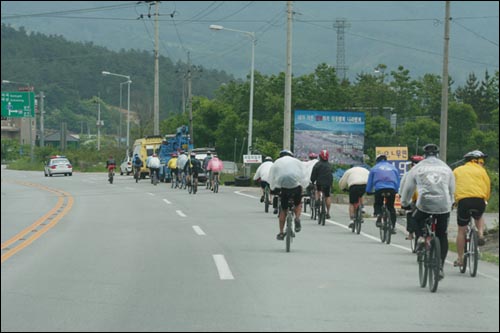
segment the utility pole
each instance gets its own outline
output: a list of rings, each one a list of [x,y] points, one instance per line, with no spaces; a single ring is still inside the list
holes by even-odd
[[[287,41],[286,62],[285,85],[284,118],[283,141],[283,149],[291,150],[291,95],[292,77],[291,78],[292,57],[292,1],[287,1]]]
[[[159,25],[158,21],[159,13],[159,1],[155,1],[155,68],[154,91],[154,135],[159,135]]]
[[[44,107],[44,100],[45,96],[42,90],[39,94],[40,106],[40,147],[44,147],[44,112],[45,114]]]
[[[190,55],[189,50],[187,54],[188,58],[188,77],[187,75],[188,81],[188,97],[189,117],[189,123],[190,139],[191,145],[192,143],[194,147],[193,125],[192,103],[192,89],[191,70]]]
[[[450,40],[449,32],[450,10],[450,1],[446,1],[445,18],[444,48],[443,63],[442,91],[441,111],[440,128],[440,157],[442,161],[446,162],[447,156],[447,128],[448,106],[448,76],[449,38]]]
[[[97,150],[100,151],[100,128],[101,124],[100,115],[100,92],[98,95],[98,102],[97,100],[98,106],[98,112],[97,129]]]

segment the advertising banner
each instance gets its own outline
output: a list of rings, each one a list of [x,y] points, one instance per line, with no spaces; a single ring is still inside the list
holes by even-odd
[[[301,110],[295,110],[294,119],[294,153],[297,158],[305,160],[310,152],[319,153],[323,148],[329,151],[329,161],[336,164],[357,165],[363,163],[364,134],[365,126],[365,114],[361,112],[329,111]]]

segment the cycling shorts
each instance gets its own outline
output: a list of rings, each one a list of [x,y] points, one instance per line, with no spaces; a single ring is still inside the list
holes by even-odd
[[[288,207],[288,202],[290,198],[293,198],[294,205],[297,206],[301,204],[302,194],[302,188],[303,187],[299,186],[298,187],[291,189],[286,189],[282,188],[281,191],[281,206],[282,210],[286,210],[290,207]]]
[[[349,187],[349,202],[350,204],[354,204],[358,202],[359,198],[361,198],[364,194],[366,190],[366,184],[364,185],[353,185]]]
[[[322,191],[324,194],[325,198],[331,197],[330,196],[331,188],[332,187],[328,185],[324,185],[316,184],[316,187],[317,191]]]
[[[468,225],[471,214],[474,219],[479,219],[483,214],[485,210],[486,205],[483,199],[479,198],[465,198],[459,201],[458,200],[457,211],[457,224],[460,226],[464,226]],[[472,213],[469,215],[469,211]]]

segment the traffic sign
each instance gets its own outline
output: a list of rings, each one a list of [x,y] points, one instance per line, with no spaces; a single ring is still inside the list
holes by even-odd
[[[30,91],[28,92],[1,92],[1,115],[4,117],[15,117],[19,118],[26,117],[34,117],[35,101],[35,96],[34,92]]]

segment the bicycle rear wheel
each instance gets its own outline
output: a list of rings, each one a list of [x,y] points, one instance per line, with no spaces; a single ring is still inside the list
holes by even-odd
[[[357,234],[360,234],[362,222],[362,212],[361,207],[359,204],[356,210],[355,220],[354,222],[355,226],[355,230]]]
[[[292,216],[290,215],[287,216],[286,227],[285,239],[286,241],[286,252],[290,252],[291,243],[292,237]]]
[[[324,227],[325,223],[326,217],[326,204],[324,196],[321,202],[321,213],[320,215],[321,219],[321,223]]]
[[[419,279],[420,287],[424,288],[425,286],[426,288],[427,280],[427,275],[428,267],[426,261],[427,263],[428,250],[426,249],[424,244],[421,244],[419,249],[417,249],[417,260],[419,268]]]
[[[428,272],[429,286],[429,290],[434,293],[438,287],[440,277],[439,277],[441,265],[441,258],[440,243],[438,237],[434,236],[431,240],[430,247],[430,254],[428,258],[428,263],[429,267]]]
[[[213,191],[214,193],[218,193],[219,183],[220,182],[216,181],[214,183],[214,187]],[[268,207],[268,204],[267,205]]]
[[[479,255],[478,244],[478,234],[476,230],[472,229],[470,233],[470,239],[468,248],[469,256],[469,272],[471,277],[475,277],[477,273]]]

